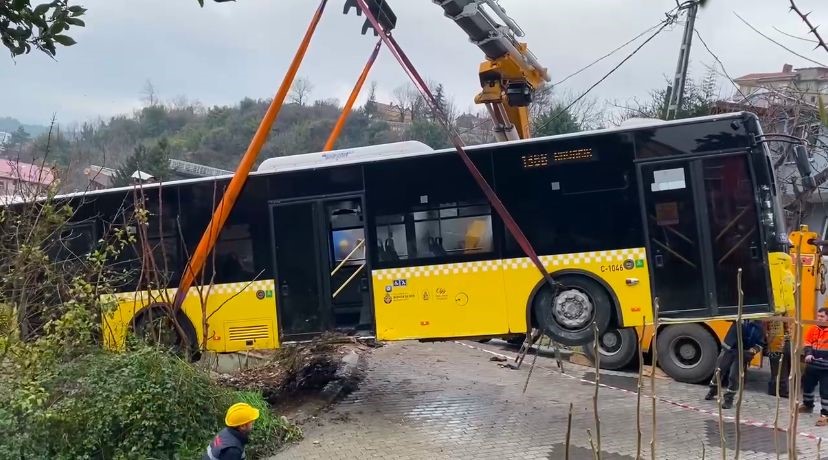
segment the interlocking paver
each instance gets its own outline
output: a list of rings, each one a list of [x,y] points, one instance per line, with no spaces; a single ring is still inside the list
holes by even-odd
[[[570,459],[593,458],[589,438],[596,435],[592,401],[594,385],[581,380],[593,380],[593,369],[567,364],[566,375],[560,375],[553,358],[539,357],[525,395],[522,391],[527,377],[530,359],[520,371],[507,370],[490,361],[491,354],[452,342],[440,343],[393,343],[371,352],[367,374],[360,388],[320,417],[318,424],[305,425],[305,440],[279,454],[276,458],[293,458],[484,459],[564,458],[568,405],[573,404]],[[719,425],[715,417],[666,402],[660,398],[709,410],[716,410],[716,404],[702,400],[706,387],[657,379],[656,451],[658,459],[699,459],[703,449],[707,458],[722,458]],[[609,460],[634,460],[636,452],[636,394],[610,388],[599,389],[599,409],[602,458]],[[741,425],[742,458],[776,459],[776,449],[787,450],[785,435],[779,436],[775,447],[771,428]],[[766,383],[761,375],[749,372],[746,395],[742,408],[742,418],[772,424],[777,401],[763,394]],[[648,379],[641,401],[642,456],[649,458],[652,423]],[[635,392],[638,377],[630,373],[601,371],[601,383]],[[800,435],[796,442],[801,458],[816,458],[816,441]],[[799,430],[821,435],[828,434],[826,429],[813,427],[814,416],[805,416]],[[725,423],[726,449],[732,454],[735,443],[734,424]],[[779,419],[787,426],[787,400],[783,400]],[[469,344],[500,352],[495,343],[485,345]]]

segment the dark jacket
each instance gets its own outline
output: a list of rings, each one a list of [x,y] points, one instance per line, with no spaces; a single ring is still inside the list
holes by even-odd
[[[759,347],[763,350],[766,346],[765,333],[764,329],[758,322],[752,321],[746,321],[742,326],[742,333],[743,349],[747,351],[755,347]],[[737,331],[736,323],[734,321],[731,325],[725,337],[723,345],[727,348],[736,350],[738,346]]]
[[[248,441],[247,435],[233,428],[228,427],[220,431],[207,448],[207,452],[202,456],[202,460],[242,460],[246,458],[244,448]]]

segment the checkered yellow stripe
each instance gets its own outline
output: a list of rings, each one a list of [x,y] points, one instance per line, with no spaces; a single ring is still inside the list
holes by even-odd
[[[206,285],[202,287],[195,286],[191,287],[187,294],[188,298],[212,295],[233,295],[245,292],[256,292],[260,290],[275,290],[275,280],[256,280],[258,281],[217,284],[210,286]],[[143,300],[145,296],[150,299],[168,299],[172,300],[177,291],[177,288],[170,288],[162,290],[146,291],[120,293],[115,295],[114,299],[120,302],[135,300]]]
[[[373,274],[379,280],[405,278],[413,278],[446,275],[498,271],[536,269],[530,258],[516,258],[514,259],[495,260],[461,263],[374,270]],[[614,250],[591,252],[541,256],[540,260],[548,270],[553,271],[566,267],[608,263],[621,263],[628,259],[637,260],[644,258],[644,248],[639,249]]]

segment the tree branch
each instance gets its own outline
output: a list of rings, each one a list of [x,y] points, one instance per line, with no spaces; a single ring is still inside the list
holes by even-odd
[[[811,13],[804,13],[799,9],[794,0],[789,0],[791,5],[790,9],[798,14],[802,20],[809,28],[810,33],[816,37],[818,43],[816,48],[822,47],[828,53],[828,46],[821,36],[817,30],[818,26],[814,26],[811,22],[808,17]]]

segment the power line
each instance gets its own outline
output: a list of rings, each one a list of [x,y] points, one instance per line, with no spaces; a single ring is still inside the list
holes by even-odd
[[[828,67],[824,64],[817,61],[809,58],[793,50],[772,38],[760,31],[755,27],[739,15],[738,13],[734,12],[734,15],[738,18],[745,24],[754,31],[760,35],[778,46],[795,55],[810,62],[823,67]]]
[[[612,69],[564,108],[559,110],[557,114],[549,119],[544,124],[534,129],[537,131],[541,130],[560,117],[585,97],[596,87],[604,81],[614,73],[624,64],[636,54],[645,46],[657,36],[668,26],[675,22],[677,18],[677,14],[672,14],[668,13],[666,18],[662,22],[658,29],[614,67]]]
[[[568,75],[560,81],[555,82],[552,86],[557,86],[563,83],[585,71],[629,45],[661,25],[663,21],[660,22],[650,27],[626,42],[600,57],[596,59],[587,65]]]
[[[752,105],[745,94],[744,94],[739,86],[730,75],[727,71],[723,63],[719,57],[712,51],[706,42],[702,37],[698,29],[694,28],[696,34],[703,46],[706,50],[716,61],[722,70],[725,76],[731,83],[736,89],[741,96],[743,100],[750,105]]]

